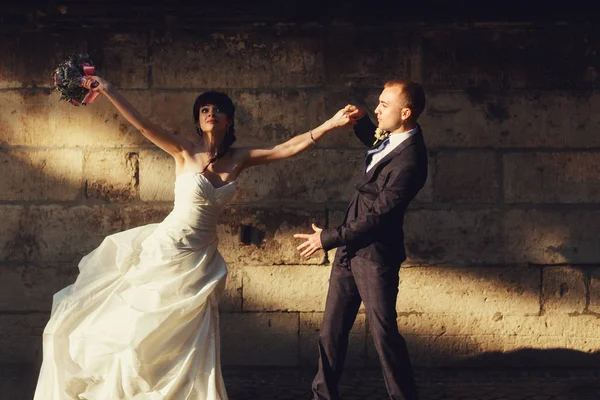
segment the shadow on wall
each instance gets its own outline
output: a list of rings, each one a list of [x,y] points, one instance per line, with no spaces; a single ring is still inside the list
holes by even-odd
[[[476,207],[469,209],[447,205],[442,208],[437,207],[427,208],[423,205],[417,205],[409,210],[406,217],[405,227],[408,264],[425,265],[469,266],[502,265],[596,265],[600,259],[600,250],[596,244],[595,238],[600,237],[600,210],[584,207],[564,205],[561,209],[547,208],[521,209],[521,207],[505,210],[492,206],[486,208]]]
[[[600,351],[590,353],[574,350],[561,348],[541,349],[533,349],[528,348],[507,352],[485,352],[468,358],[464,360],[448,364],[449,367],[499,367],[524,368],[600,368]]]

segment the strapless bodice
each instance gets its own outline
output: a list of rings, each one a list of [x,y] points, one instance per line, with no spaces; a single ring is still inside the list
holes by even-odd
[[[169,216],[187,224],[193,228],[205,231],[208,230],[216,230],[217,219],[223,209],[232,198],[236,191],[235,182],[231,182],[223,186],[215,188],[209,180],[202,174],[198,172],[185,172],[178,175],[175,182],[174,193],[175,197],[174,208]]]

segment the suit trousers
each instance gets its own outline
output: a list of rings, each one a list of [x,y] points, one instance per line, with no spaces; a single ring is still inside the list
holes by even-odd
[[[370,332],[379,357],[386,386],[390,400],[418,400],[418,395],[414,375],[405,340],[400,334],[397,327],[396,299],[398,294],[399,266],[392,267],[379,265],[369,260],[356,256],[347,261],[348,265],[343,265],[336,261],[332,267],[325,311],[319,337],[319,358],[318,371],[312,384],[312,400],[340,400],[338,386],[343,370],[348,345],[349,335],[362,301],[365,307]]]

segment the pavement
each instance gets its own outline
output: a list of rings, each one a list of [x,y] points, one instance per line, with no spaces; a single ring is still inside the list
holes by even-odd
[[[600,400],[600,369],[582,369],[469,368],[416,369],[416,381],[420,389],[420,400]],[[228,368],[223,371],[225,382],[230,400],[309,400],[311,383],[315,371],[311,369],[283,368],[254,368],[234,369]],[[340,389],[343,400],[388,400],[380,370],[348,370],[344,375]],[[32,400],[37,374],[28,365],[0,365],[0,400]],[[96,399],[100,400],[117,400],[115,399]]]
[[[416,370],[416,378],[419,388],[420,400],[600,400],[600,370],[596,369],[489,369],[474,368],[470,369],[424,369]],[[310,385],[315,371],[295,369],[263,369],[261,370],[224,370],[224,377],[230,400],[310,400]],[[388,399],[381,373],[377,370],[347,371],[340,386],[342,400],[381,400]]]

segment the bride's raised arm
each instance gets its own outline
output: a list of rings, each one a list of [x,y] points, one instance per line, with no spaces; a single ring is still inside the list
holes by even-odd
[[[115,107],[122,115],[126,119],[133,125],[148,139],[157,146],[177,159],[182,157],[182,153],[191,149],[192,145],[184,138],[177,136],[158,125],[152,122],[138,112],[110,83],[97,76],[85,76],[84,87],[98,92],[104,95]],[[98,82],[98,86],[91,87],[94,82]]]
[[[304,151],[316,143],[324,135],[329,131],[349,125],[354,125],[356,122],[354,118],[356,114],[355,107],[348,105],[337,112],[334,116],[317,127],[312,129],[307,132],[295,136],[285,142],[269,148],[242,148],[238,150],[241,154],[243,169],[251,166],[269,163],[292,157]]]

